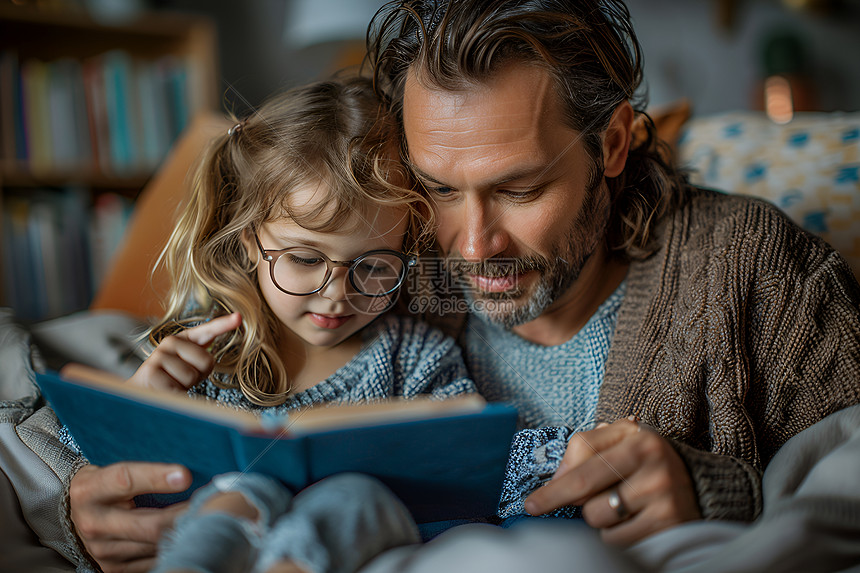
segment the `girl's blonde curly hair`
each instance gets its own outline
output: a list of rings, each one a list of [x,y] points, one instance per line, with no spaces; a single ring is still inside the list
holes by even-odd
[[[339,77],[292,89],[270,100],[223,135],[211,142],[192,178],[190,198],[181,207],[179,219],[158,262],[168,273],[171,280],[165,315],[149,332],[154,344],[198,322],[229,312],[240,312],[244,320],[240,329],[222,336],[213,346],[217,372],[228,373],[226,385],[239,388],[255,405],[270,406],[282,403],[291,389],[283,358],[278,353],[281,325],[265,303],[256,278],[256,262],[251,260],[241,237],[265,223],[287,217],[303,227],[322,232],[343,230],[354,215],[382,205],[403,208],[409,220],[402,250],[415,253],[423,249],[431,235],[433,211],[419,192],[411,187],[409,175],[397,158],[397,129],[393,119],[375,95],[370,81],[362,77]],[[328,191],[327,199],[310,206],[291,203],[291,189],[320,184]]]

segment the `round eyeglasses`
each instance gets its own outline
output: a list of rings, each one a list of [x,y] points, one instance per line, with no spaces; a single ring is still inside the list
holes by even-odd
[[[335,267],[347,267],[350,284],[356,292],[367,297],[381,297],[395,292],[402,284],[409,268],[417,264],[417,258],[392,250],[382,249],[369,251],[350,261],[334,261],[318,250],[308,247],[293,247],[277,250],[264,249],[255,231],[254,235],[259,249],[263,257],[269,264],[271,278],[275,286],[284,293],[299,296],[311,295],[320,291],[326,286]]]

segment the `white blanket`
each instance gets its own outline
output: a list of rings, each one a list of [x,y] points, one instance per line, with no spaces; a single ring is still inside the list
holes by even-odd
[[[449,530],[422,547],[413,546],[393,550],[368,565],[361,573],[417,573],[489,571],[504,573],[532,572],[546,573],[606,571],[627,572],[658,571],[675,573],[798,572],[860,571],[860,405],[833,414],[787,441],[763,474],[764,508],[762,515],[752,524],[711,521],[692,522],[661,532],[625,551],[605,546],[595,531],[582,524],[566,522],[533,522],[508,530],[482,525],[467,525]]]

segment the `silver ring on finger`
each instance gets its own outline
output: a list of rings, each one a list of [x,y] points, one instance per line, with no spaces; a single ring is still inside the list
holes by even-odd
[[[629,515],[629,511],[621,498],[617,486],[609,492],[608,505],[613,509],[620,520],[626,519]]]

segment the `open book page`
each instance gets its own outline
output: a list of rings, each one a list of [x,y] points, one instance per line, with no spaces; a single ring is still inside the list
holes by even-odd
[[[252,413],[220,405],[204,398],[193,398],[183,392],[142,388],[130,385],[121,378],[110,373],[79,364],[71,363],[62,368],[61,376],[67,380],[115,394],[124,395],[149,404],[222,423],[248,432],[259,433],[277,433],[281,435],[300,435],[304,433],[422,419],[480,412],[486,405],[486,401],[477,394],[458,396],[444,401],[425,396],[410,399],[394,398],[362,404],[325,404],[297,411],[285,416],[261,418]]]
[[[263,432],[264,428],[261,424],[259,417],[249,412],[221,406],[204,398],[194,398],[183,392],[143,388],[126,383],[124,379],[111,373],[75,363],[69,363],[62,368],[59,375],[67,381],[113,394],[132,398],[140,402],[220,423],[239,429],[254,432]]]

